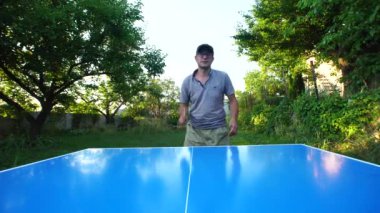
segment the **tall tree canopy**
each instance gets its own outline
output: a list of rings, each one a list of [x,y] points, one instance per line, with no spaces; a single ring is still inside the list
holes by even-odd
[[[303,87],[303,85],[294,85],[289,82],[301,82],[296,79],[302,79],[302,73],[307,71],[305,64],[306,58],[312,56],[315,44],[318,39],[321,31],[314,29],[315,32],[311,33],[310,28],[302,27],[298,28],[293,25],[300,15],[305,14],[305,12],[297,8],[296,4],[297,0],[274,0],[272,1],[257,1],[250,14],[245,15],[247,27],[241,27],[235,37],[237,43],[239,47],[240,52],[249,56],[251,60],[259,62],[263,72],[269,72],[274,74],[273,77],[282,79],[288,95],[293,97],[299,94],[289,94],[289,91],[303,91],[295,88]]]
[[[319,22],[324,30],[323,35],[316,45],[316,49],[320,54],[320,56],[333,60],[342,69],[347,88],[354,92],[363,88],[372,88],[379,87],[378,81],[380,76],[380,7],[379,1],[349,0],[319,1],[304,0],[299,0],[298,7],[307,11],[306,16],[299,18],[302,20],[309,20],[312,22]]]
[[[57,104],[68,100],[69,96],[68,90],[76,82],[88,76],[108,75],[112,82],[119,84],[121,89],[132,79],[141,79],[141,76],[154,76],[163,73],[164,57],[159,50],[146,47],[142,30],[136,26],[137,21],[142,21],[141,9],[141,2],[131,4],[124,0],[72,0],[68,1],[54,0],[5,0],[0,2],[0,79],[0,99],[24,114],[31,125],[30,135],[33,139],[39,134],[48,115]],[[33,116],[28,111],[27,103],[17,96],[19,90],[22,95],[26,94],[38,103],[41,111],[37,116]]]
[[[296,71],[296,67],[301,67],[308,57],[314,56],[327,61],[332,61],[342,69],[346,85],[355,91],[377,81],[380,71],[380,17],[380,7],[376,1],[349,0],[316,1],[312,0],[257,0],[249,14],[245,16],[247,26],[239,29],[235,38],[241,52],[249,56],[252,60],[257,61],[262,65],[274,67],[278,69],[285,65],[293,74],[303,70]]]

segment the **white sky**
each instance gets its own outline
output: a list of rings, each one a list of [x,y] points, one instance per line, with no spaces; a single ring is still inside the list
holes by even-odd
[[[224,71],[228,73],[236,90],[245,90],[244,79],[247,72],[257,69],[257,64],[253,62],[248,62],[247,57],[237,55],[237,48],[232,37],[236,34],[237,26],[245,24],[241,13],[247,13],[252,7],[254,0],[148,0],[142,0],[143,5],[142,9],[144,18],[143,28],[147,39],[147,44],[162,50],[164,54],[167,54],[165,72],[162,78],[170,78],[175,81],[177,86],[181,85],[184,78],[197,68],[194,58],[197,46],[203,43],[207,43],[214,47],[214,58],[213,68]]]

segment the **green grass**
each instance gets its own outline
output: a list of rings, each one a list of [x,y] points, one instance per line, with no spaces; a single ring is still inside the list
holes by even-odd
[[[256,134],[246,131],[240,131],[238,135],[236,137],[232,137],[231,141],[232,145],[252,145],[271,144],[293,144],[298,142],[296,141],[295,141],[290,138],[274,136],[271,136]]]
[[[26,145],[24,139],[16,137],[12,137],[0,143],[0,170],[18,166],[37,161],[69,153],[88,148],[132,147],[169,147],[182,146],[185,135],[185,130],[155,130],[147,128],[139,128],[135,130],[125,131],[108,130],[104,131],[79,131],[42,137],[35,146],[31,147]],[[336,152],[364,160],[380,164],[380,143],[326,143],[315,141],[309,141],[305,138],[301,140],[292,138],[273,136],[259,135],[246,131],[240,131],[238,135],[233,137],[231,141],[232,145],[247,145],[270,144],[290,144],[301,143]]]
[[[149,131],[145,132],[139,131],[106,131],[98,132],[94,131],[60,134],[53,136],[45,136],[40,139],[35,146],[31,147],[25,145],[24,139],[15,137],[9,138],[0,144],[0,170],[9,168],[37,161],[61,155],[88,148],[99,148],[122,147],[159,147],[182,146],[185,133],[183,130],[169,130],[167,131]]]

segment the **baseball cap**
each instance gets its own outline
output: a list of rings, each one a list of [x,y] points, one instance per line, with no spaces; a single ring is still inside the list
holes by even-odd
[[[203,44],[199,45],[196,51],[196,54],[203,53],[207,52],[208,53],[214,54],[213,47],[207,44]]]

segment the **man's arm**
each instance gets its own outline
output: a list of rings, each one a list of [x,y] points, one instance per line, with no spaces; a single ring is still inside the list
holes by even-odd
[[[179,116],[178,125],[181,126],[185,125],[187,120],[188,104],[180,103],[179,112]]]
[[[228,96],[230,108],[230,114],[231,118],[230,123],[230,130],[229,135],[232,136],[237,134],[238,126],[238,102],[234,94]]]

